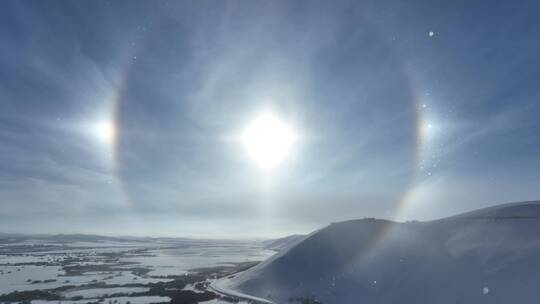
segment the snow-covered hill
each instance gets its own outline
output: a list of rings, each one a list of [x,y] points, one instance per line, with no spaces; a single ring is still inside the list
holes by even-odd
[[[263,244],[264,248],[270,250],[278,251],[285,250],[295,245],[301,241],[307,236],[303,235],[300,235],[294,234],[296,235],[292,235],[281,238],[264,241]]]
[[[221,286],[259,297],[269,298],[278,303],[287,303],[301,297],[312,297],[326,304],[351,303],[525,303],[540,303],[540,201],[502,205],[430,222],[415,222],[401,223],[375,219],[354,220],[332,224],[307,236],[298,244],[280,252],[267,261],[227,281],[221,282]]]

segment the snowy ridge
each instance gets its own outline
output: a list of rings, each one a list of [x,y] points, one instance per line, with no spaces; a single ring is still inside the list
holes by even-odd
[[[493,206],[472,211],[441,219],[437,221],[442,221],[464,219],[490,219],[488,218],[497,219],[518,219],[523,218],[540,219],[540,201],[531,201],[525,202],[510,203]]]
[[[277,239],[267,241],[263,242],[264,248],[271,250],[278,251],[284,250],[289,248],[297,244],[303,240],[306,236],[304,235],[291,235],[289,236]]]

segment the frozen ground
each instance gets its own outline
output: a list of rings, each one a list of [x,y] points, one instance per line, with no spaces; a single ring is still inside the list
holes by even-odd
[[[104,303],[108,304],[109,302],[117,304],[125,304],[129,302],[131,304],[135,304],[158,303],[163,303],[168,302],[171,300],[169,297],[155,296],[136,296],[134,297],[116,297],[106,298],[106,302],[105,300]],[[45,300],[32,300],[30,304],[88,304],[87,298],[82,300],[76,300],[78,301],[70,300],[49,301]],[[214,303],[219,303],[218,301]]]
[[[121,293],[124,294],[129,294],[143,292],[147,292],[150,288],[136,287],[114,287],[110,288],[92,288],[75,290],[71,290],[66,292],[62,294],[65,298],[71,298],[82,297],[85,299],[89,299],[98,298],[109,295]]]
[[[212,279],[233,273],[266,259],[275,252],[267,250],[261,242],[220,241],[208,240],[128,238],[124,239],[93,236],[68,236],[40,237],[9,236],[0,234],[0,303],[30,301],[34,304],[61,303],[127,303],[136,304],[165,302],[188,303],[196,298],[200,303],[204,300],[216,300],[208,303],[220,303],[215,294],[205,289]]]

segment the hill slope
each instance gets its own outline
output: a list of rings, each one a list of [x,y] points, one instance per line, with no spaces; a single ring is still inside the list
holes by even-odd
[[[279,251],[287,249],[295,245],[301,241],[305,238],[305,235],[289,235],[291,236],[284,237],[282,238],[265,241],[263,243],[264,248],[270,250]]]
[[[345,303],[485,303],[538,303],[540,299],[540,202],[525,202],[497,206],[439,220],[426,222],[399,223],[383,220],[369,219],[348,221],[333,224],[313,233],[297,244],[279,253],[269,260],[222,284],[236,290],[256,296],[270,298],[279,303],[288,303],[290,298],[303,297],[313,297],[326,304]]]

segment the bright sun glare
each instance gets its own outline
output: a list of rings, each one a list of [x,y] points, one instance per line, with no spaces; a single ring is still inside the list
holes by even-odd
[[[297,140],[297,134],[289,125],[277,118],[274,114],[268,112],[261,115],[254,120],[247,126],[242,135],[242,142],[249,156],[262,168],[269,169],[273,168],[285,160],[290,153],[291,148]]]
[[[108,120],[104,120],[97,123],[92,127],[92,131],[95,137],[101,141],[105,143],[109,144],[113,142],[116,136],[116,129],[113,122]]]

